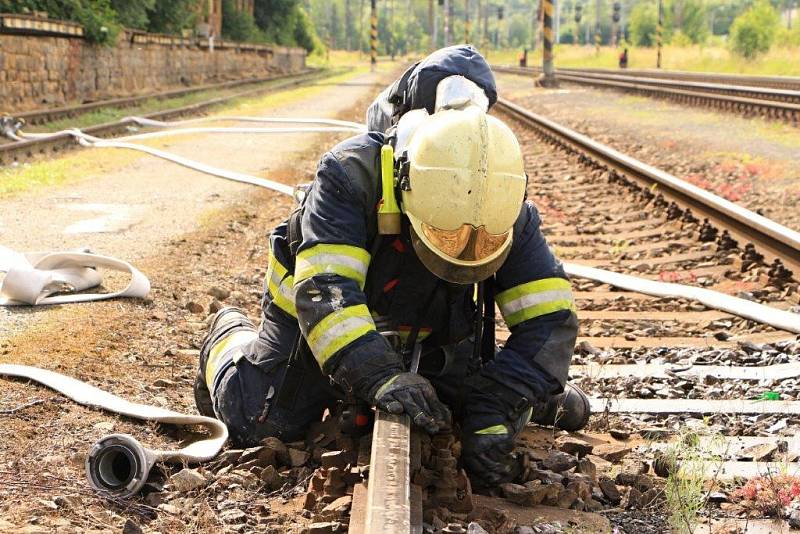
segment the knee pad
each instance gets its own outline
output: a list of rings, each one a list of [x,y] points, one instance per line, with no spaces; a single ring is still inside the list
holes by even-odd
[[[198,382],[207,389],[212,398],[221,377],[228,368],[236,363],[243,353],[242,348],[252,342],[258,335],[255,326],[238,308],[228,307],[221,310],[214,316],[210,329],[201,347],[198,375]]]

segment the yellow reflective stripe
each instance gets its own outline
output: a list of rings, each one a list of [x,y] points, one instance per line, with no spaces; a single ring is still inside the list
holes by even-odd
[[[321,368],[327,360],[342,348],[366,334],[375,330],[375,325],[367,306],[362,304],[348,307],[332,312],[315,325],[307,337],[307,341]]]
[[[206,386],[211,389],[218,370],[220,369],[222,364],[232,359],[235,361],[239,358],[232,358],[231,349],[239,348],[244,345],[250,342],[257,337],[257,332],[252,330],[240,330],[224,338],[215,344],[211,349],[206,363],[205,374]]]
[[[382,396],[394,382],[398,379],[400,375],[399,374],[394,376],[384,383],[376,392],[374,396],[376,399]]]
[[[273,302],[284,311],[293,317],[297,317],[294,299],[294,288],[293,277],[287,274],[287,270],[270,251],[268,262],[268,267],[266,275],[268,289],[272,297]]]
[[[363,290],[365,284],[370,258],[369,253],[362,248],[350,245],[318,244],[300,252],[297,256],[294,277],[297,283],[316,275],[326,273],[339,275],[356,281]]]
[[[505,425],[499,424],[501,425],[496,425],[492,426],[476,431],[475,434],[484,435],[505,435],[509,433]]]
[[[548,278],[530,282],[516,286],[497,295],[496,300],[503,316],[508,326],[512,327],[527,320],[561,310],[575,310],[570,282],[562,278]]]

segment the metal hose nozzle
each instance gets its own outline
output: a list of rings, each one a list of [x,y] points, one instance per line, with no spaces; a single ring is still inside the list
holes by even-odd
[[[90,483],[95,489],[108,492],[120,497],[126,497],[137,493],[147,481],[151,469],[157,458],[152,452],[144,447],[134,438],[127,434],[110,434],[97,441],[92,447],[86,459],[85,466],[88,479]]]

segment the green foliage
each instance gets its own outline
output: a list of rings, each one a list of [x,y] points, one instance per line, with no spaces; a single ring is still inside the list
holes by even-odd
[[[254,13],[255,23],[264,35],[264,39],[269,42],[289,46],[301,46],[309,52],[322,47],[313,24],[305,12],[300,6],[298,0],[255,0]]]
[[[800,47],[800,25],[796,25],[791,29],[781,27],[776,34],[775,44],[784,47]]]
[[[775,39],[779,22],[778,14],[767,0],[758,0],[755,4],[745,12],[737,17],[732,24],[730,38],[732,48],[734,52],[748,59],[752,59],[758,55],[769,51]]]
[[[77,22],[84,26],[84,33],[88,40],[101,43],[114,43],[119,30],[116,14],[111,5],[110,0],[0,0],[0,12],[15,13],[24,13],[32,11],[40,11],[47,12],[50,18]]]
[[[301,8],[297,8],[294,29],[293,44],[301,47],[310,52],[317,50],[321,51],[324,47],[321,42],[317,34],[313,23],[305,10]]]
[[[657,8],[652,3],[640,3],[635,6],[630,15],[629,31],[631,40],[634,45],[645,46],[652,46],[656,44],[657,19],[658,20]]]
[[[671,39],[674,33],[679,32],[683,34],[693,43],[702,43],[708,38],[708,28],[706,6],[703,0],[669,0],[665,3],[664,22],[666,36]]]
[[[111,0],[111,6],[116,11],[118,20],[124,27],[144,30],[148,30],[149,15],[148,11],[153,9],[156,0]]]
[[[149,10],[148,15],[149,19],[148,28],[149,32],[169,34],[179,34],[184,30],[194,28],[197,14],[196,10],[197,0],[155,0],[154,6]]]
[[[233,0],[223,0],[222,5],[222,34],[224,38],[236,41],[248,42],[265,40],[263,33],[259,30],[254,18],[248,13],[237,9]]]
[[[671,529],[675,534],[692,534],[696,527],[697,514],[706,504],[704,486],[706,478],[706,467],[709,463],[718,465],[717,469],[721,468],[721,456],[711,453],[724,445],[719,436],[710,438],[704,429],[704,434],[709,440],[706,446],[702,445],[701,436],[691,431],[683,432],[677,441],[662,454],[658,460],[669,474],[668,475],[664,491]],[[714,478],[711,488],[717,482]]]

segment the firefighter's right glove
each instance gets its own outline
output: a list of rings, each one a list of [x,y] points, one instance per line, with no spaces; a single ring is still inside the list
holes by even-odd
[[[450,428],[451,422],[451,415],[449,409],[438,399],[435,389],[427,379],[415,373],[403,372],[391,377],[378,387],[373,396],[373,402],[378,408],[393,414],[407,414],[415,424],[431,434]]]

